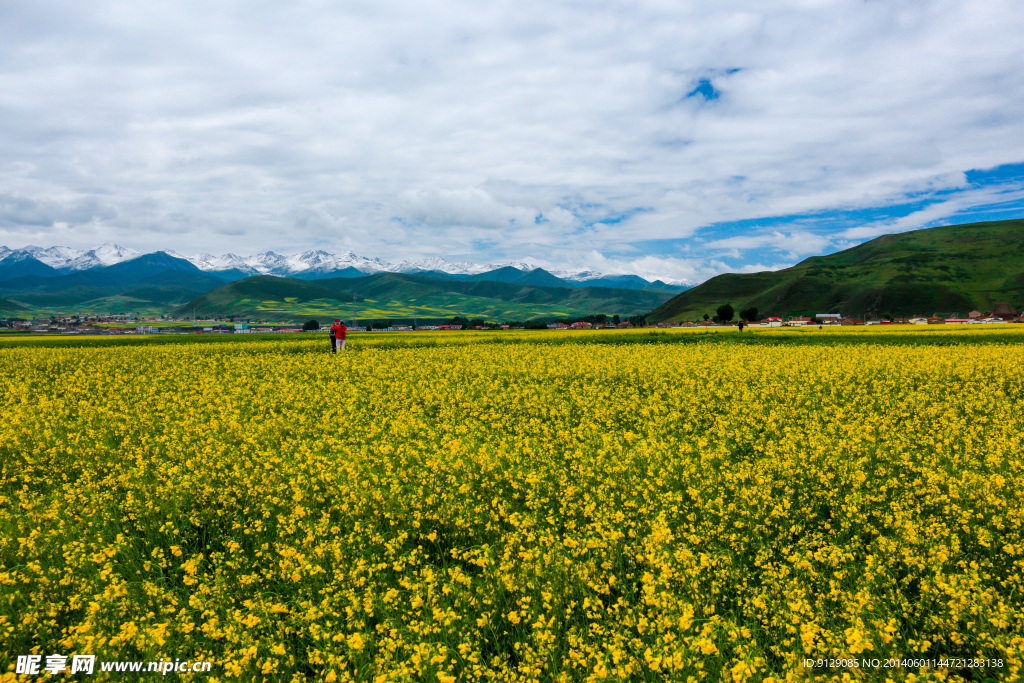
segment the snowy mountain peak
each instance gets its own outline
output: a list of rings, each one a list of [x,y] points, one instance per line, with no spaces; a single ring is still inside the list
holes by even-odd
[[[82,270],[110,265],[135,258],[142,254],[134,249],[124,248],[112,243],[108,243],[86,251],[60,246],[45,248],[30,245],[18,250],[12,250],[6,247],[0,248],[0,260],[12,257],[32,257],[58,270]]]
[[[107,243],[83,253],[58,267],[71,270],[84,270],[92,268],[109,266],[138,257],[142,253],[130,248],[124,248],[112,243]]]
[[[474,275],[492,269],[488,266],[483,266],[469,262],[451,262],[441,257],[434,256],[414,262],[403,261],[390,269],[395,272],[412,273],[438,271],[450,274],[467,275]]]
[[[505,267],[510,267],[515,268],[524,272],[529,272],[538,268],[535,265],[523,262],[509,262],[507,263],[485,266],[485,271],[497,269]]]

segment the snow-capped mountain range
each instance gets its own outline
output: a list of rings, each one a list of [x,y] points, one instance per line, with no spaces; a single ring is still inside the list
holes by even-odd
[[[368,274],[379,272],[417,273],[439,271],[454,275],[475,275],[506,267],[528,272],[538,267],[528,263],[516,262],[483,265],[465,261],[451,261],[435,256],[416,261],[405,260],[395,264],[376,258],[368,258],[349,251],[339,254],[333,254],[320,250],[312,250],[290,255],[283,255],[268,251],[249,256],[241,256],[231,253],[216,255],[209,254],[183,255],[170,250],[164,250],[168,255],[187,260],[201,270],[208,272],[236,270],[249,275],[272,275],[284,277],[306,276],[352,268]],[[71,272],[109,266],[136,258],[143,254],[136,250],[109,243],[87,250],[81,250],[58,246],[46,248],[31,246],[16,250],[0,245],[0,260],[34,258],[57,270]],[[566,271],[549,271],[555,276],[566,280],[582,282],[609,276],[595,271],[581,269]],[[687,285],[692,283],[666,280],[667,284]]]
[[[0,246],[0,261],[10,258],[22,259],[27,258],[34,258],[56,269],[70,271],[86,270],[91,268],[107,266],[138,257],[142,253],[133,249],[120,247],[109,243],[92,249],[82,250],[59,246],[45,248],[30,246],[15,251],[4,246]]]

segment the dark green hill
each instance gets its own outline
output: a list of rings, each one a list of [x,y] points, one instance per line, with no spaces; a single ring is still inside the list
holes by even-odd
[[[644,289],[654,284],[635,275],[605,275],[598,278],[587,280],[579,284],[582,286],[600,286],[630,289]]]
[[[564,316],[584,313],[635,314],[654,307],[669,298],[670,293],[600,287],[551,287],[509,282],[445,279],[416,274],[405,274],[388,272],[358,278],[344,277],[314,281],[264,276],[249,278],[221,286],[180,307],[177,314],[206,316],[257,318],[273,312],[280,319],[296,320],[316,315],[347,316],[354,308],[368,318],[406,318],[416,316],[426,319],[438,319],[461,315],[483,316],[493,320]]]
[[[32,268],[35,273],[0,281],[0,297],[11,300],[36,314],[80,312],[84,313],[131,312],[162,313],[179,306],[202,293],[223,285],[225,280],[205,274],[188,261],[159,252],[110,266],[61,275],[38,274],[39,268]]]
[[[21,311],[25,310],[23,307],[13,302],[4,299],[0,299],[0,311],[7,313],[12,313]]]
[[[188,288],[199,293],[221,285],[225,280],[208,275],[186,260],[173,257],[163,252],[158,252],[106,267],[86,270],[64,275],[55,276],[31,274],[5,280],[0,285],[0,290],[9,293],[54,293],[84,288],[108,291],[143,284],[172,285]]]
[[[566,287],[570,284],[541,268],[537,268],[526,272],[510,266],[505,267],[466,277],[465,280],[476,281],[485,281],[504,282],[513,284],[532,285],[551,287]]]
[[[295,275],[295,279],[310,280],[328,279],[340,277],[346,277],[350,278],[357,277],[366,277],[365,273],[353,267],[349,266],[344,268],[325,272],[319,271],[308,273],[299,273]],[[233,279],[241,279],[239,278],[230,278]],[[249,277],[244,275],[242,277]]]
[[[117,263],[98,270],[105,275],[121,279],[131,279],[139,277],[148,277],[155,273],[169,270],[182,272],[194,275],[205,275],[202,271],[193,264],[184,259],[176,257],[161,251],[142,255],[130,260]]]
[[[1024,219],[1009,220],[938,227],[880,237],[842,252],[808,259],[788,269],[771,272],[720,275],[678,295],[650,313],[647,320],[654,322],[696,319],[705,313],[712,314],[718,306],[730,302],[736,310],[755,305],[761,314],[778,316],[835,312],[858,315],[887,312],[897,316],[959,313],[965,316],[971,309],[991,310],[996,301],[1007,301],[1018,311],[1024,298]]]
[[[6,258],[0,262],[0,281],[9,280],[26,276],[51,277],[59,275],[59,271],[44,263],[30,256],[19,258],[16,256]]]

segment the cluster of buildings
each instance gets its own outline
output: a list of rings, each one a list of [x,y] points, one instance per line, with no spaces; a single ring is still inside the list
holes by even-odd
[[[247,323],[230,323],[226,320],[206,321],[191,325],[180,325],[181,321],[164,318],[135,318],[123,315],[89,315],[30,320],[16,320],[0,319],[0,326],[33,333],[68,334],[158,334],[291,333],[305,331],[298,328],[282,326],[268,326],[252,327]],[[893,325],[978,324],[1002,322],[1024,323],[1024,314],[1013,311],[1007,302],[999,302],[988,312],[972,311],[965,317],[936,315],[893,318],[873,318],[846,316],[840,313],[819,313],[813,316],[767,317],[748,325],[762,327],[843,326],[860,325]],[[571,323],[555,322],[547,325],[548,329],[569,330],[612,329],[627,329],[635,326],[629,322],[613,322],[609,320],[601,323],[580,321]],[[398,324],[385,328],[371,328],[376,331],[448,331],[465,329],[459,324],[424,325],[420,326]],[[722,323],[704,320],[692,322],[662,322],[655,325],[644,325],[649,328],[703,327],[737,326],[738,322]],[[364,332],[368,327],[350,326],[349,332]],[[495,329],[495,326],[473,326],[468,329]],[[497,327],[504,330],[521,328],[505,324]],[[326,327],[318,331],[326,332]]]
[[[969,313],[967,317],[960,317],[956,314],[949,316],[936,315],[892,318],[864,317],[847,316],[840,313],[819,313],[813,316],[766,317],[759,321],[748,323],[753,326],[768,327],[836,326],[909,324],[920,325],[949,324],[976,324],[1006,322],[1024,323],[1024,314],[1013,311],[1007,302],[995,303],[993,310],[985,313],[976,310]],[[695,327],[718,326],[737,326],[739,322],[719,323],[706,320],[695,322],[668,322],[658,323],[657,327]]]
[[[785,321],[780,318],[771,318],[765,319],[773,326],[838,325],[873,325],[906,324],[926,325],[941,324],[973,324],[1007,322],[1024,322],[1024,314],[1013,311],[1008,303],[1001,302],[994,305],[994,310],[985,313],[976,310],[972,311],[965,317],[961,317],[954,313],[948,317],[939,315],[890,318],[858,318],[837,313],[817,314],[813,317],[805,316],[792,317]]]

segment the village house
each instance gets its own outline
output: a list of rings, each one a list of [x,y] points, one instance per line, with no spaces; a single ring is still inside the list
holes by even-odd
[[[995,302],[993,311],[990,313],[990,317],[994,317],[1005,320],[1011,320],[1018,316],[1017,312],[1013,311],[1009,303],[1007,302]]]

